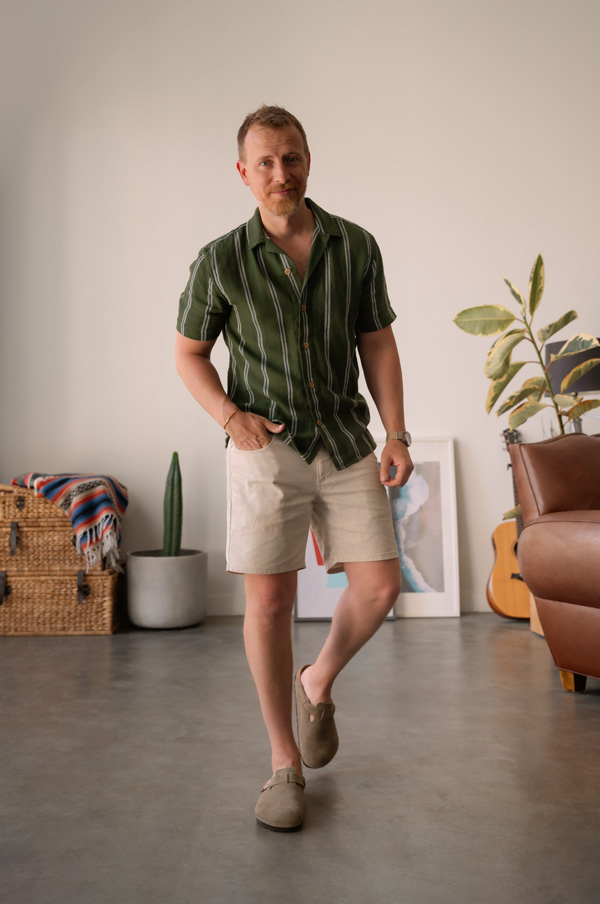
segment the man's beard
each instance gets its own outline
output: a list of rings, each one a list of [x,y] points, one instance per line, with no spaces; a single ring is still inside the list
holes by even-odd
[[[293,188],[296,190],[294,195],[289,197],[279,198],[273,197],[271,193],[262,205],[267,212],[274,216],[286,217],[294,214],[299,207],[303,198],[299,196],[298,185],[286,186],[281,187],[279,190],[284,190],[287,188]]]

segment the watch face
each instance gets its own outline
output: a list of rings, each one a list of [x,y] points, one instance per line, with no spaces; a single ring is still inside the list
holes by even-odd
[[[406,431],[404,434],[404,441],[407,447],[409,447],[412,443],[412,438],[410,433]]]

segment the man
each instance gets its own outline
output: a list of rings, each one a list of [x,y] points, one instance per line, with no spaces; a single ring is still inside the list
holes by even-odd
[[[258,823],[277,832],[300,829],[304,812],[302,764],[318,769],[334,758],[338,745],[331,691],[335,677],[382,624],[400,590],[399,562],[385,486],[404,485],[412,470],[404,421],[401,367],[391,325],[395,317],[388,299],[380,253],[373,237],[353,223],[331,216],[305,197],[311,159],[304,129],[296,118],[282,108],[264,106],[246,118],[238,133],[238,172],[259,205],[250,221],[201,249],[180,302],[176,351],[177,370],[195,399],[228,433],[228,511],[227,570],[245,575],[246,609],[244,628],[245,647],[271,745],[273,776],[264,787],[255,810]],[[309,526],[313,527],[328,573],[345,570],[349,585],[338,602],[327,640],[314,663],[299,670],[294,681],[291,628],[298,569],[303,568]],[[367,405],[358,391],[357,351],[370,391],[388,435],[379,470],[374,454]],[[226,393],[209,356],[222,332],[231,354]],[[292,687],[295,691],[299,737],[297,745],[292,728]]]

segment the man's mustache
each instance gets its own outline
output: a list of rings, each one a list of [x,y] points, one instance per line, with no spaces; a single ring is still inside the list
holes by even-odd
[[[291,183],[286,183],[279,186],[273,188],[270,193],[280,192],[297,188],[297,184],[293,182],[289,182]]]

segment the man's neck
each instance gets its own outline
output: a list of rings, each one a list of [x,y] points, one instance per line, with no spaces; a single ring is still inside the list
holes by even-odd
[[[315,219],[313,214],[304,200],[295,212],[289,216],[275,216],[259,207],[262,224],[267,235],[275,241],[289,242],[308,234],[313,235]]]

